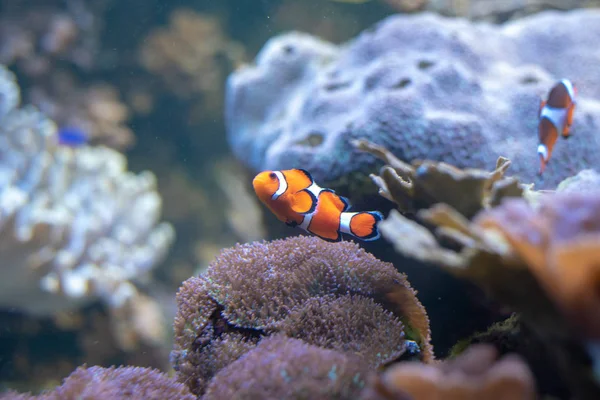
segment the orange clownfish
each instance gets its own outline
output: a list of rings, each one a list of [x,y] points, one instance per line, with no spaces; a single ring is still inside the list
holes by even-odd
[[[292,169],[280,171],[265,171],[258,174],[253,181],[253,187],[258,197],[275,215],[278,219],[293,227],[298,227],[327,241],[340,241],[342,233],[348,234],[356,238],[367,241],[376,240],[380,236],[376,224],[383,219],[383,215],[377,211],[361,212],[349,212],[350,204],[347,198],[338,195],[332,190],[319,187],[314,181],[309,172],[301,169]]]
[[[538,135],[539,141],[537,150],[540,160],[540,174],[542,174],[550,159],[554,146],[560,134],[564,138],[570,137],[570,130],[573,120],[573,115],[576,103],[575,99],[576,89],[573,83],[567,79],[561,79],[551,90],[546,101],[540,99]]]

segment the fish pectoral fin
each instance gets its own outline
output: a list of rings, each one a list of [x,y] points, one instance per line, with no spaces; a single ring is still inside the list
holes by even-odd
[[[301,190],[293,195],[291,206],[292,211],[301,214],[308,214],[314,212],[316,208],[317,203],[317,199],[314,194],[306,190]]]

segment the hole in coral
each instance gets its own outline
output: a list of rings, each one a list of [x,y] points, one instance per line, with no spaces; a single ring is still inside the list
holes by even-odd
[[[340,71],[338,70],[332,70],[327,73],[327,77],[330,79],[335,79],[339,77],[340,73]]]
[[[283,47],[283,52],[288,55],[290,55],[294,53],[295,51],[294,47],[291,45],[286,45],[284,46]]]
[[[411,84],[411,80],[407,78],[403,78],[395,84],[390,87],[393,89],[402,89],[406,87]]]
[[[324,142],[324,136],[322,133],[316,132],[311,132],[306,138],[302,140],[297,142],[297,144],[303,146],[316,147],[320,145]]]
[[[334,91],[346,88],[350,86],[351,82],[346,81],[348,82],[336,82],[328,83],[323,86],[324,90],[329,91]]]
[[[539,79],[536,77],[531,75],[527,75],[527,76],[521,78],[520,81],[523,84],[534,84],[539,82]]]
[[[426,70],[430,68],[436,64],[432,61],[428,60],[420,60],[417,65],[420,70]]]

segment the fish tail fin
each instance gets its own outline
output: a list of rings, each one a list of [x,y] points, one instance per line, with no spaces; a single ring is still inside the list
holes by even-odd
[[[344,213],[342,219],[345,222],[342,227],[342,231],[364,241],[372,241],[377,240],[380,236],[377,225],[379,221],[383,220],[383,214],[377,211],[366,211],[368,212]]]

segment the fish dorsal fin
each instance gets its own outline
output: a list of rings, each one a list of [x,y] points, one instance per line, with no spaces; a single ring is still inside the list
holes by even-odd
[[[347,197],[341,196],[339,196],[339,198],[344,204],[344,208],[340,211],[344,212],[348,211],[351,207],[351,205],[350,201]]]
[[[291,209],[295,212],[301,214],[309,214],[315,211],[317,204],[317,199],[315,195],[311,192],[305,189],[299,191],[292,195],[291,204]]]
[[[325,196],[332,202],[336,209],[342,212],[346,211],[350,206],[349,200],[347,198],[337,195],[334,190],[330,189],[323,189],[323,192],[327,192],[323,195]]]
[[[294,171],[298,171],[298,172],[303,174],[309,180],[311,184],[315,181],[314,180],[312,176],[307,170],[301,169],[294,169]]]
[[[290,169],[290,170],[281,171],[285,177],[290,189],[291,193],[295,193],[302,190],[307,188],[312,185],[314,181],[311,175],[308,171],[301,169]]]

